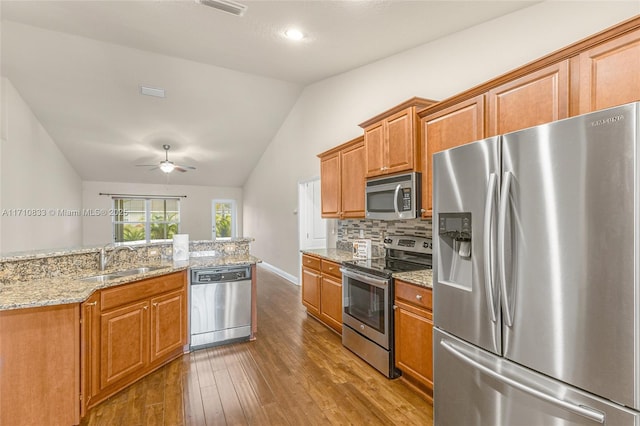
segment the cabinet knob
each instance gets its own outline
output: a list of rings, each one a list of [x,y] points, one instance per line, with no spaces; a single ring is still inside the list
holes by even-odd
[[[418,300],[422,300],[423,296],[419,294],[417,296],[416,294],[416,299]]]
[[[156,303],[155,301],[153,304],[154,307],[157,307],[158,305],[157,301]]]
[[[144,310],[148,310],[148,306],[144,306],[143,308]]]

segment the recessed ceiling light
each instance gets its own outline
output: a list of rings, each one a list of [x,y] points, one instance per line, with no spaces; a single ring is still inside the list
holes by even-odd
[[[304,38],[304,34],[299,30],[294,28],[290,28],[285,31],[284,34],[288,39],[296,41],[302,40]]]
[[[165,98],[165,90],[162,88],[154,88],[150,87],[140,86],[140,93],[143,95]]]

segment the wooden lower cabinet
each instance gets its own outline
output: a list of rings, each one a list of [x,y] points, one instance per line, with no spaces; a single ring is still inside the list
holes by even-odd
[[[80,326],[80,313],[78,304],[61,305],[11,310],[0,312],[0,425],[37,425],[66,426],[78,424],[80,419]]]
[[[308,313],[320,317],[320,305],[321,277],[320,272],[303,266],[302,271],[302,303],[307,309]]]
[[[420,391],[428,400],[433,401],[433,322],[431,302],[433,290],[396,280],[395,284],[396,294],[394,302],[395,336],[395,366],[402,371],[402,378]]]
[[[149,362],[149,328],[148,301],[142,301],[102,314],[100,318],[101,333],[100,346],[100,388],[104,389],[128,376],[132,375],[144,368]]]
[[[302,303],[307,308],[307,312],[338,333],[342,333],[342,276],[340,270],[340,264],[304,254],[303,256],[302,279]]]
[[[81,335],[83,416],[87,409],[101,402],[172,359],[182,354],[187,341],[187,273],[183,271],[102,290],[81,305],[82,321]]]

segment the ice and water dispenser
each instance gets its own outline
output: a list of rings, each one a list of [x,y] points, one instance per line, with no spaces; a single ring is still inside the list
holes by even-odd
[[[438,233],[440,241],[439,264],[439,279],[449,283],[471,289],[472,283],[472,219],[470,211],[460,213],[440,213],[438,218],[439,222],[439,228]]]

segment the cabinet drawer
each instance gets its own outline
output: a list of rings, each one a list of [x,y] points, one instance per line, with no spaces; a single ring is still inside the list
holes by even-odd
[[[337,263],[325,260],[322,260],[321,265],[321,267],[322,273],[331,275],[337,278],[341,278],[342,276],[340,270],[340,265]]]
[[[186,272],[178,272],[170,274],[164,275],[143,280],[129,284],[124,284],[120,286],[101,291],[101,310],[103,311],[142,299],[151,297],[173,290],[182,288],[185,284],[186,280]]]
[[[403,281],[395,280],[395,298],[420,307],[430,310],[432,310],[432,290],[428,288],[415,285]]]
[[[303,255],[303,259],[302,261],[303,266],[304,266],[311,269],[320,270],[320,263],[321,263],[320,259],[312,256],[307,255]]]

